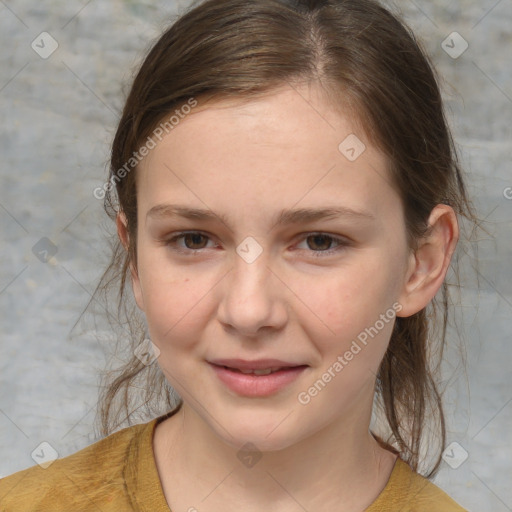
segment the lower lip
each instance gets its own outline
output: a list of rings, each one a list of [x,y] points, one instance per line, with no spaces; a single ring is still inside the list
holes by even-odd
[[[230,370],[222,366],[219,366],[209,363],[221,381],[231,390],[241,395],[251,397],[263,397],[272,395],[292,382],[308,367],[306,366],[292,367],[288,369],[283,369],[267,375],[244,374],[234,370]]]

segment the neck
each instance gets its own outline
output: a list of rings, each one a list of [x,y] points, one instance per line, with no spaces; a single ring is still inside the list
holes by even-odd
[[[257,458],[240,460],[240,449],[225,442],[185,402],[180,411],[159,425],[159,438],[155,432],[155,456],[165,495],[171,508],[178,510],[177,489],[182,489],[184,511],[190,508],[192,498],[198,507],[197,497],[205,498],[206,510],[225,510],[225,503],[240,504],[246,512],[252,509],[247,505],[251,503],[256,511],[265,507],[281,512],[297,509],[299,503],[308,510],[335,509],[341,512],[365,509],[375,500],[387,483],[396,458],[393,454],[381,448],[369,431],[370,414],[362,414],[327,422],[324,428],[285,448],[253,454]],[[188,500],[185,496],[187,487],[192,494]]]

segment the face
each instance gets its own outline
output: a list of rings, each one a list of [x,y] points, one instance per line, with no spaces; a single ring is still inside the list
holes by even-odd
[[[279,450],[333,425],[355,425],[369,420],[376,374],[389,340],[408,269],[409,257],[401,199],[391,184],[385,157],[368,141],[350,117],[335,112],[318,89],[312,86],[297,89],[285,88],[246,104],[225,101],[194,109],[147,156],[137,171],[138,229],[138,267],[132,283],[138,306],[145,312],[151,339],[160,351],[158,363],[195,418],[228,444],[239,447],[249,440],[261,449]],[[295,368],[280,371],[278,377],[247,375],[231,370],[221,370],[210,363],[224,359],[239,359],[251,362],[273,358]],[[180,215],[176,208],[205,210],[208,216]],[[360,146],[354,146],[354,134],[367,147],[356,159]],[[315,215],[310,212],[328,209],[339,211],[328,216]]]

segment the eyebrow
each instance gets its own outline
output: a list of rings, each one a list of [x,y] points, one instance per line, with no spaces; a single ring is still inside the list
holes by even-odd
[[[365,220],[376,220],[375,216],[368,211],[356,210],[347,207],[333,206],[331,207],[317,208],[285,209],[281,210],[276,217],[273,225],[280,225],[300,224],[322,220],[333,219],[343,217]],[[179,217],[192,220],[209,221],[220,221],[229,226],[230,224],[229,218],[221,214],[217,214],[208,209],[194,208],[179,205],[165,204],[160,204],[151,208],[146,215],[146,219],[151,218],[160,219],[170,217]]]

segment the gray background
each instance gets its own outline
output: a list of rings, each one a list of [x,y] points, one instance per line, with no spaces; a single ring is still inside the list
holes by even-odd
[[[34,465],[31,453],[43,440],[50,443],[63,457],[95,441],[93,430],[99,370],[104,368],[112,335],[99,319],[97,327],[83,319],[70,336],[70,332],[86,305],[110,254],[106,238],[114,230],[92,191],[104,183],[110,143],[128,82],[141,56],[174,15],[189,4],[171,2],[157,6],[149,2],[120,0],[60,1],[0,1],[0,171],[0,324],[1,328],[0,393],[0,477]],[[510,368],[511,349],[509,330],[512,307],[512,276],[508,265],[512,255],[511,227],[512,203],[503,193],[512,183],[511,159],[512,153],[512,0],[457,1],[405,0],[394,3],[423,42],[443,78],[442,86],[449,118],[476,205],[489,233],[483,235],[478,248],[480,267],[475,272],[469,259],[463,260],[462,279],[466,282],[457,311],[467,358],[467,373],[461,369],[459,352],[450,349],[445,372],[450,379],[447,400],[449,441],[458,443],[448,455],[435,482],[470,511],[512,511],[512,378]],[[41,58],[30,46],[44,30],[50,33],[60,46],[48,59]],[[470,45],[457,59],[443,51],[442,42],[456,30]],[[47,262],[39,260],[35,248],[50,247],[46,236],[58,250]],[[456,470],[452,466],[467,451],[468,457]]]

